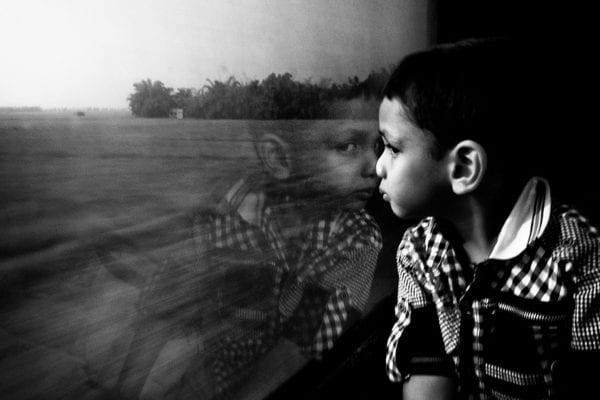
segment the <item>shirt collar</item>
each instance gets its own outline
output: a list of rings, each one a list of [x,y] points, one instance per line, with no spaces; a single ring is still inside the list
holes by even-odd
[[[246,179],[241,179],[234,184],[225,196],[225,199],[229,206],[239,214],[242,219],[251,224],[257,226],[261,223],[265,206],[265,194],[261,191],[254,191],[253,189],[254,185]]]
[[[543,233],[549,221],[551,206],[550,186],[544,178],[536,177],[532,177],[525,186],[501,230],[496,244],[493,249],[489,258],[501,260],[507,260],[516,256],[524,251],[530,243],[539,238]]]

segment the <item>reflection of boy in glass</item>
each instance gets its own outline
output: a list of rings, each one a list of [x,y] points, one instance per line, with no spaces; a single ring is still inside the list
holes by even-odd
[[[330,120],[314,122],[301,121],[251,122],[258,155],[264,166],[265,174],[245,177],[235,184],[215,211],[199,214],[193,225],[194,241],[198,255],[198,268],[207,269],[205,282],[211,282],[211,286],[200,289],[212,293],[212,306],[204,308],[216,315],[208,325],[219,326],[214,335],[209,332],[210,326],[203,327],[205,334],[204,351],[189,368],[180,397],[209,396],[235,391],[246,381],[251,380],[250,388],[267,393],[311,358],[320,358],[323,352],[331,348],[344,329],[364,311],[381,245],[379,227],[363,208],[378,184],[375,172],[377,133],[375,122]],[[243,387],[238,394],[247,394]]]

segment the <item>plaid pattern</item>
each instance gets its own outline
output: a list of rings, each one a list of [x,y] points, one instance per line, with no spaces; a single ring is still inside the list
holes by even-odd
[[[600,311],[597,306],[600,296],[600,252],[598,231],[574,209],[566,206],[559,206],[552,210],[548,223],[539,236],[529,238],[529,243],[523,252],[507,260],[487,260],[477,265],[458,260],[449,240],[448,232],[433,219],[428,218],[406,232],[399,247],[397,257],[399,273],[398,305],[396,309],[397,320],[389,337],[386,365],[389,378],[393,381],[408,379],[396,366],[397,342],[410,322],[411,311],[429,304],[435,305],[446,352],[454,361],[462,392],[472,398],[548,398],[553,395],[552,364],[558,357],[559,352],[569,350],[600,350]],[[504,327],[512,340],[506,340],[504,350],[494,350],[495,340],[500,340],[501,318],[503,322],[513,321],[514,325]],[[516,351],[515,360],[512,364],[505,359],[510,350],[529,342],[529,347]],[[533,218],[539,229],[539,219]]]
[[[219,301],[233,327],[229,336],[220,339],[214,365],[217,381],[217,391],[222,392],[251,360],[268,351],[279,335],[291,335],[308,355],[319,358],[323,352],[331,348],[346,326],[350,310],[362,311],[367,301],[381,244],[379,229],[373,218],[363,211],[353,213],[340,211],[329,219],[315,220],[303,230],[301,243],[285,243],[268,206],[259,207],[252,219],[259,224],[250,223],[236,211],[251,191],[250,186],[243,183],[236,186],[234,192],[220,208],[221,212],[202,216],[196,223],[195,232],[209,231],[198,245],[201,249],[199,257],[205,259],[216,254],[231,254],[220,262],[219,268],[229,269],[228,263],[237,266],[244,264],[270,273],[271,289],[262,296],[257,306],[256,299],[248,299],[250,303],[242,304],[244,312],[240,312],[240,304],[222,294]],[[255,313],[249,311],[258,307],[267,318],[259,321],[250,321]]]
[[[396,356],[398,343],[404,330],[411,323],[411,309],[406,298],[399,298],[398,303],[395,308],[395,313],[397,320],[387,341],[386,364],[386,368],[389,379],[395,382],[399,382],[409,378],[408,374],[402,375],[396,365]]]
[[[326,305],[325,312],[323,315],[323,323],[321,328],[318,332],[314,342],[314,352],[315,356],[318,356],[328,349],[332,348],[335,340],[341,333],[348,316],[348,297],[346,291],[338,289],[332,296],[331,300]]]

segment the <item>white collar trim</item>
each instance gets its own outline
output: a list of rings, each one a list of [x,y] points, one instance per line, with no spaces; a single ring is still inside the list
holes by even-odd
[[[547,181],[543,178],[533,176],[525,186],[522,192],[500,232],[497,242],[492,251],[489,258],[493,259],[506,260],[515,257],[526,249],[529,244],[540,237],[543,233],[550,219],[551,202],[550,187]]]
[[[265,200],[265,196],[263,192],[253,192],[249,186],[245,179],[240,179],[228,192],[225,197],[227,202],[233,207],[244,220],[253,225],[259,225],[262,218],[262,211],[264,207]]]

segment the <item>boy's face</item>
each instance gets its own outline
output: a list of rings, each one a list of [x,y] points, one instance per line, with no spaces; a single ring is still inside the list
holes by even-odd
[[[305,133],[305,137],[294,151],[293,177],[300,180],[301,184],[297,186],[299,191],[298,195],[310,200],[317,207],[341,209],[356,211],[364,207],[376,189],[379,180],[375,172],[375,166],[377,158],[376,148],[379,140],[375,121],[330,120],[317,122],[309,131]]]
[[[450,198],[451,188],[447,174],[447,165],[444,157],[438,161],[432,157],[433,139],[430,133],[423,131],[410,122],[400,100],[396,98],[392,100],[385,98],[380,105],[379,114],[379,122],[380,134],[384,143],[384,150],[377,162],[377,175],[382,178],[379,188],[383,195],[384,200],[389,202],[394,213],[398,216],[404,218],[420,218],[425,216],[442,214],[443,207],[448,205]]]

